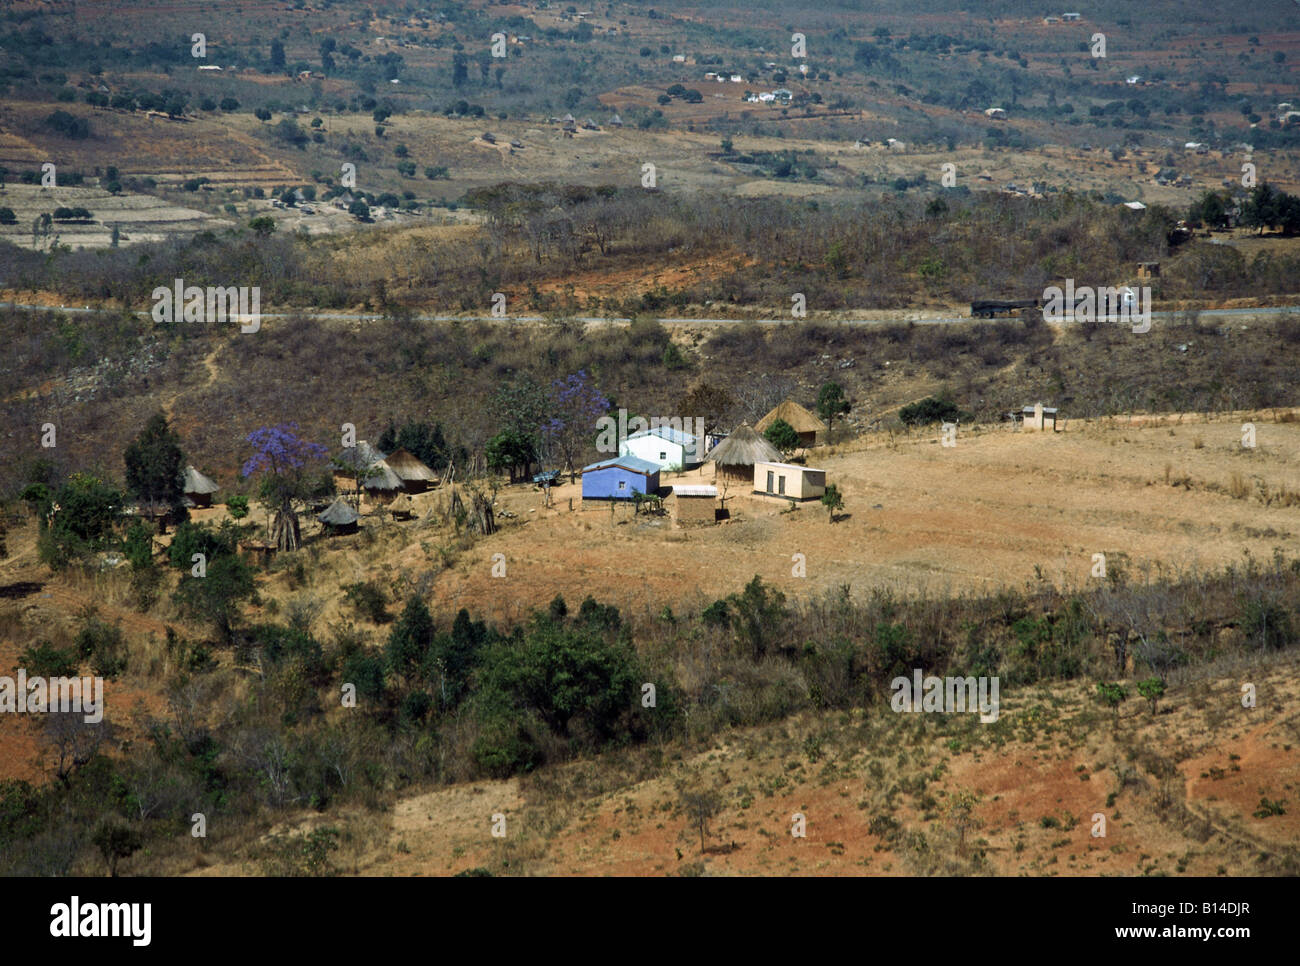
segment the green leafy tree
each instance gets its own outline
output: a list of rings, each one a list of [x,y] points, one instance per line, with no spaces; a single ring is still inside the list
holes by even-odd
[[[187,572],[194,564],[193,555],[202,554],[206,562],[210,562],[218,556],[234,554],[237,548],[237,532],[229,523],[215,529],[210,526],[186,521],[177,526],[167,551],[169,561],[173,567]]]
[[[456,706],[469,691],[471,675],[481,662],[486,648],[496,639],[484,623],[472,621],[467,610],[461,608],[456,617],[450,634],[438,634],[427,654],[425,670],[426,679],[430,682],[443,710]]]
[[[1225,192],[1207,191],[1198,200],[1193,203],[1188,212],[1188,221],[1194,224],[1203,224],[1211,228],[1226,228],[1228,224],[1228,211],[1231,206],[1231,199]]]
[[[760,576],[756,575],[740,594],[731,594],[727,599],[731,614],[730,622],[738,645],[742,650],[747,650],[755,661],[760,660],[779,639],[786,614],[784,593],[764,586]]]
[[[165,414],[159,412],[152,416],[142,431],[124,450],[125,480],[128,490],[152,509],[162,506],[174,506],[180,502],[184,485],[184,456],[178,436],[170,428]]]
[[[800,440],[798,434],[790,424],[784,420],[778,418],[765,430],[764,435],[771,444],[784,454],[790,454],[800,446]]]
[[[535,624],[521,640],[505,642],[493,649],[482,669],[480,685],[485,703],[501,703],[535,713],[555,735],[565,738],[573,736],[575,724],[581,723],[582,732],[598,745],[612,737],[620,720],[630,712],[640,679],[635,654],[628,645],[608,641],[605,634],[589,626],[561,625],[548,620]]]
[[[459,457],[462,463],[466,455],[463,450],[453,448],[446,439],[441,424],[419,421],[405,423],[399,429],[391,420],[377,442],[378,449],[388,454],[399,448],[404,448],[434,470],[442,470],[448,466],[453,457]]]
[[[250,220],[248,226],[258,237],[263,238],[268,237],[276,231],[278,226],[274,218],[267,216],[259,216]]]
[[[1150,704],[1152,715],[1156,714],[1158,700],[1165,694],[1165,684],[1158,676],[1137,682],[1137,689],[1140,696],[1147,700]]]
[[[487,442],[486,457],[488,468],[498,472],[507,471],[512,482],[527,477],[537,457],[535,445],[531,437],[511,429],[504,429]]]
[[[969,418],[970,414],[961,411],[948,390],[943,390],[938,396],[930,397],[903,407],[899,410],[899,418],[905,425],[912,426],[928,425],[937,422],[957,422]]]
[[[110,877],[116,877],[119,862],[123,859],[128,858],[142,847],[142,841],[138,833],[117,820],[109,819],[100,824],[92,835],[91,841],[98,849],[105,862]]]
[[[1098,684],[1097,692],[1098,700],[1113,710],[1114,714],[1114,723],[1118,723],[1120,706],[1128,697],[1127,689],[1117,683],[1107,683],[1103,682]]]
[[[119,625],[108,623],[91,615],[85,621],[74,642],[75,651],[81,659],[89,662],[95,674],[111,680],[125,670],[128,662],[128,655],[123,631]]]
[[[187,576],[182,578],[174,596],[183,614],[189,618],[208,621],[216,632],[219,644],[228,645],[233,643],[235,623],[238,617],[240,604],[252,596],[255,590],[254,576],[250,567],[238,556],[226,554],[209,561],[206,566],[206,576],[200,577]]]
[[[850,403],[845,397],[842,387],[834,382],[826,382],[821,388],[817,397],[816,410],[819,416],[828,424],[828,436],[835,416],[846,414],[850,411]]]
[[[359,650],[345,657],[340,672],[340,683],[355,685],[357,698],[372,705],[378,705],[385,697],[385,678],[383,661],[378,657]]]
[[[46,516],[42,517],[43,532],[39,542],[40,558],[56,570],[64,568],[73,558],[105,548],[112,537],[115,524],[121,519],[124,495],[112,485],[90,474],[76,473],[53,496]]]
[[[47,679],[74,676],[78,673],[79,665],[75,650],[58,648],[48,641],[40,641],[27,647],[20,653],[17,666],[25,668],[29,676],[39,676]]]
[[[844,502],[842,494],[835,484],[828,484],[821,498],[821,503],[827,507],[831,524],[835,521],[835,517],[836,511],[843,508]]]
[[[528,374],[524,372],[501,385],[487,404],[488,414],[507,436],[513,453],[517,454],[530,448],[534,456],[524,462],[525,475],[534,460],[539,457],[544,429],[557,416],[551,387],[541,385]]]
[[[422,677],[421,671],[425,666],[428,651],[433,642],[435,631],[433,619],[427,607],[419,597],[412,597],[407,603],[400,617],[391,630],[385,649],[385,657],[389,669],[409,687],[419,684]]]

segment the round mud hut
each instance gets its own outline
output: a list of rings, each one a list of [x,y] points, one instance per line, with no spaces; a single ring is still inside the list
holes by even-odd
[[[183,493],[183,498],[187,506],[198,507],[211,507],[212,495],[220,489],[217,483],[197,470],[191,465],[187,465],[184,472]]]
[[[369,498],[375,502],[386,505],[392,502],[397,495],[405,491],[405,485],[403,481],[385,460],[381,459],[368,467],[362,480],[362,487]]]
[[[384,461],[402,481],[406,493],[418,493],[425,492],[433,482],[437,481],[437,474],[421,460],[404,448],[399,448],[387,456]]]
[[[747,424],[743,424],[713,448],[705,458],[706,462],[713,462],[715,466],[715,478],[748,485],[752,482],[755,463],[763,461],[779,461],[782,455],[768,440]]]
[[[356,533],[358,529],[358,513],[344,498],[340,497],[334,500],[317,518],[323,525],[327,533],[331,535],[339,535]]]

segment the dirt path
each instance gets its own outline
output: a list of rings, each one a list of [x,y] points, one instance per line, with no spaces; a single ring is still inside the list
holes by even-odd
[[[216,358],[223,348],[223,343],[219,344],[203,357],[202,363],[207,373],[204,383],[199,387],[200,391],[207,389],[216,384],[221,374],[220,370],[216,363]],[[174,422],[174,405],[183,392],[192,391],[187,389],[182,389],[176,391],[162,403],[161,408],[169,423]]]

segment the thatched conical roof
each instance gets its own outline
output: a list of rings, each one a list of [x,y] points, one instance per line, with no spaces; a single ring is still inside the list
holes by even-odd
[[[743,424],[708,452],[705,459],[721,466],[745,466],[752,467],[757,461],[779,461],[782,455],[768,440],[747,424]]]
[[[362,484],[365,489],[375,491],[394,491],[403,489],[404,485],[402,480],[388,464],[385,460],[379,460],[366,469]]]
[[[384,459],[384,454],[373,447],[366,440],[359,440],[355,446],[344,448],[338,457],[339,461],[354,470],[364,470],[373,465],[377,462]]]
[[[184,472],[184,481],[183,492],[188,495],[193,494],[209,494],[217,492],[220,488],[217,483],[197,470],[191,465],[187,465]]]
[[[435,472],[419,459],[404,448],[399,448],[387,456],[384,461],[402,481],[433,481],[437,479]]]
[[[317,518],[320,522],[333,526],[348,526],[357,522],[358,514],[352,506],[341,497],[335,499]]]
[[[785,399],[762,418],[754,427],[759,433],[763,432],[777,420],[784,420],[798,433],[825,433],[828,428],[824,422],[804,407],[790,399]]]

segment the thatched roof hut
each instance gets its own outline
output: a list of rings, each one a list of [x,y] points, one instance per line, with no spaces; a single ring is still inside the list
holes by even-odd
[[[330,532],[334,534],[344,534],[357,532],[358,524],[358,513],[347,501],[340,497],[334,500],[317,518],[326,528]]]
[[[364,470],[385,458],[385,454],[372,447],[366,440],[361,440],[354,446],[345,448],[340,452],[339,461],[352,470]]]
[[[777,420],[783,420],[791,426],[799,436],[801,446],[812,446],[825,437],[828,427],[821,419],[799,404],[790,399],[785,399],[756,423],[755,429],[760,433],[764,432]]]
[[[437,481],[437,476],[433,470],[406,449],[400,448],[387,456],[384,461],[402,481],[405,489],[408,493],[425,491],[431,483]]]
[[[210,478],[204,475],[191,465],[187,465],[184,472],[183,492],[186,505],[201,507],[207,507],[211,505],[212,494],[221,488]]]
[[[381,502],[387,502],[405,489],[405,485],[401,479],[388,464],[385,460],[379,460],[363,472],[362,485],[367,494]]]
[[[715,475],[746,482],[752,479],[754,464],[760,461],[779,461],[782,455],[768,440],[747,424],[743,424],[707,453],[706,461],[715,463]]]

